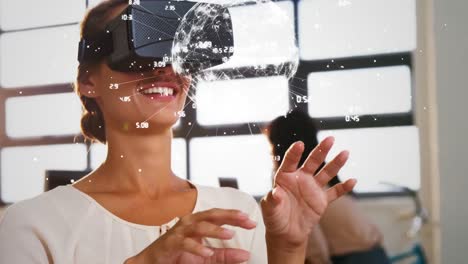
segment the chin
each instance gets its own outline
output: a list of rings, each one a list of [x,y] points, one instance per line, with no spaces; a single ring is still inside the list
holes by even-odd
[[[167,115],[162,115],[155,117],[154,117],[147,121],[149,125],[150,128],[165,128],[170,129],[176,124],[179,119],[179,117],[172,114],[171,116]]]

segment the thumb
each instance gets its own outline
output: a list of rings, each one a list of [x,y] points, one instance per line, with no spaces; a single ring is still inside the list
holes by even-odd
[[[276,205],[277,205],[283,201],[284,199],[286,194],[284,190],[280,185],[276,185],[272,191],[272,196]]]
[[[262,199],[261,204],[261,206],[264,217],[265,218],[272,217],[270,216],[275,216],[278,212],[278,211],[285,199],[286,195],[286,193],[282,187],[278,185],[277,185]]]
[[[229,264],[242,263],[248,261],[250,257],[250,253],[247,251],[241,249],[227,248],[211,248],[214,252],[214,254],[210,257],[206,259],[204,263],[206,264],[210,263],[211,264],[215,263],[218,264]]]

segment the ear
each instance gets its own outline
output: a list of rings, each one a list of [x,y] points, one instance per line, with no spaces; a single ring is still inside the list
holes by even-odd
[[[97,76],[90,71],[86,70],[78,79],[78,91],[80,95],[90,98],[95,98],[99,97],[99,93],[95,76]]]

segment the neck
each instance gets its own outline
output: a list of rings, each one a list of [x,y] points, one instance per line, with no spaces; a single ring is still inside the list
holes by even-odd
[[[179,189],[186,188],[187,184],[182,180],[175,176],[171,168],[171,156],[172,130],[168,129],[154,134],[137,135],[113,130],[106,133],[108,152],[106,160],[98,170],[105,179],[109,187],[114,190],[143,193],[150,197],[157,197],[165,193]]]

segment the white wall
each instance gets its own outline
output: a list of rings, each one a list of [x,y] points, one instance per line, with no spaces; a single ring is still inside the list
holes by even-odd
[[[467,263],[468,255],[467,251],[468,247],[468,203],[466,191],[468,187],[468,122],[467,118],[468,112],[468,89],[467,80],[468,72],[467,68],[468,56],[468,1],[462,0],[434,0],[434,24],[436,59],[436,67],[438,130],[439,152],[441,212],[441,249],[442,263],[456,264],[461,263]]]

